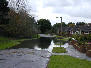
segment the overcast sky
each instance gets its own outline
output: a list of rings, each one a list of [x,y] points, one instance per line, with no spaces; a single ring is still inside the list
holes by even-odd
[[[81,21],[82,22],[91,23],[91,0],[27,0],[26,4],[27,2],[27,8],[31,9],[30,13],[31,13],[37,18],[35,19],[45,18],[50,20],[52,24],[52,25],[58,22],[60,22],[60,19],[55,18],[58,17],[63,17],[63,22],[67,22],[65,23],[72,22],[80,22]]]

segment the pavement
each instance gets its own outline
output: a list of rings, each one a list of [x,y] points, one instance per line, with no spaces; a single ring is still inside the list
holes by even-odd
[[[84,59],[90,61],[91,61],[91,57],[86,56],[86,54],[84,53],[82,53],[77,50],[71,45],[70,45],[67,43],[61,46],[62,47],[66,48],[67,53],[52,53],[52,55],[67,55],[77,58]]]

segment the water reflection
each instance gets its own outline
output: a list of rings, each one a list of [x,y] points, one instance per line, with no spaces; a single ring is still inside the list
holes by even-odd
[[[41,38],[40,37],[38,46],[42,49],[47,49],[51,44],[52,38]]]
[[[46,49],[51,45],[52,39],[53,38],[43,38],[42,36],[42,38],[30,40],[25,41],[18,45],[11,48],[11,49],[24,48],[36,49],[40,50],[41,49]]]
[[[55,48],[56,46],[53,41],[52,39],[51,45],[46,49],[50,52],[52,52],[54,46]]]
[[[52,52],[53,47],[59,47],[63,44],[65,44],[65,42],[56,40],[56,39],[51,38],[47,38],[41,37],[42,38],[31,40],[29,40],[25,41],[18,45],[11,48],[9,49],[14,49],[23,48],[27,48],[40,50],[42,49],[49,50],[47,51]],[[56,45],[59,44],[61,45]]]

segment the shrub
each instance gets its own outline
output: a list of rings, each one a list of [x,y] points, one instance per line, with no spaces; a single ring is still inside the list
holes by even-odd
[[[71,37],[75,38],[78,42],[80,44],[85,44],[86,42],[90,42],[91,40],[91,34],[87,35],[80,35],[76,34]]]

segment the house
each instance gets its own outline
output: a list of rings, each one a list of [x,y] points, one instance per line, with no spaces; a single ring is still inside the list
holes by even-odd
[[[91,23],[86,24],[89,26],[91,26]]]
[[[67,31],[67,34],[71,35],[79,32],[79,28],[75,26],[73,27],[67,27],[65,31],[66,33]]]
[[[91,26],[83,26],[80,28],[81,34],[91,34]]]
[[[65,31],[66,32],[70,35],[75,34],[91,34],[91,26],[85,25],[83,26],[77,26],[71,27],[67,27]]]
[[[91,34],[91,23],[89,23],[84,25],[78,26],[76,25],[71,27],[67,26],[61,28],[61,26],[57,28],[56,33],[57,34],[61,35],[63,33],[64,35],[64,33],[68,35],[69,36],[73,35],[74,34]]]

